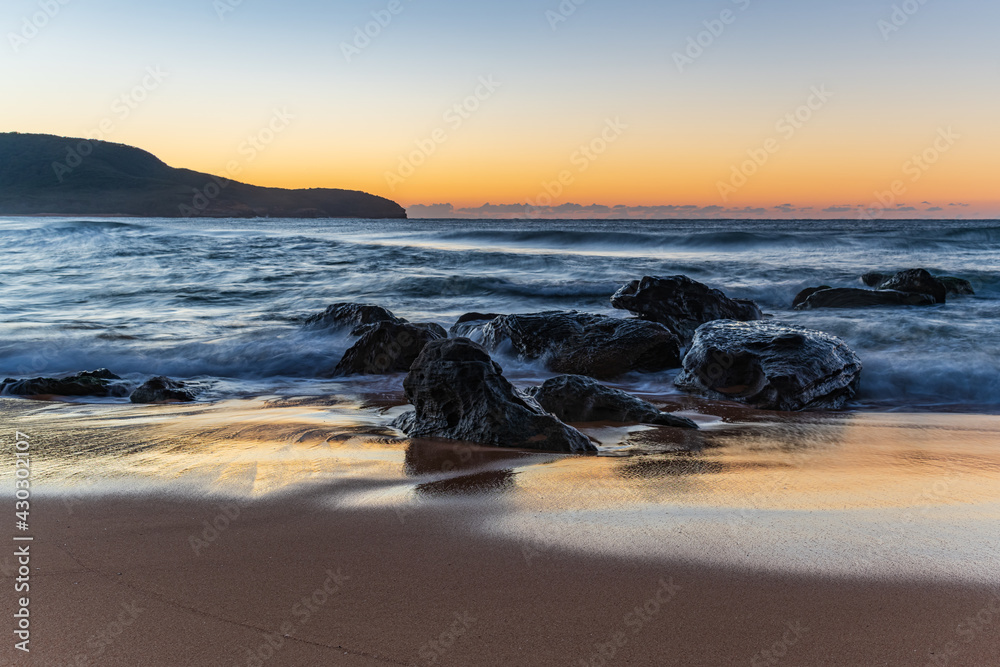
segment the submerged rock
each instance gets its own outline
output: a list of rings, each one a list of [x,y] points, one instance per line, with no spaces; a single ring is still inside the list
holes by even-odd
[[[401,416],[392,424],[411,437],[427,437],[466,441],[495,446],[570,453],[594,452],[596,448],[586,436],[546,412],[533,400],[519,393],[503,376],[501,367],[493,361],[483,347],[465,338],[435,340],[428,343],[412,366],[403,384],[407,399],[416,409]]]
[[[485,348],[492,351],[509,342],[520,357],[527,359],[545,359],[546,366],[554,372],[589,376],[599,378],[611,378],[633,371],[653,372],[680,367],[680,341],[664,325],[635,319],[624,319],[574,312],[547,312],[522,315],[504,315],[488,321],[468,321],[467,335],[480,335]]]
[[[610,300],[614,308],[631,311],[643,319],[661,323],[687,343],[691,340],[695,330],[704,323],[722,319],[745,321],[761,320],[764,315],[754,301],[731,299],[721,292],[682,275],[668,277],[645,277],[623,286]]]
[[[536,400],[542,408],[553,414],[562,421],[574,423],[604,421],[626,423],[640,423],[698,429],[697,425],[691,420],[662,412],[649,403],[620,390],[605,386],[591,378],[575,375],[564,375],[551,378],[540,386],[528,389],[525,393]]]
[[[857,393],[862,365],[856,354],[841,339],[822,332],[770,322],[715,321],[697,329],[691,348],[684,361],[684,366],[674,383],[681,389],[716,399],[737,401],[759,409],[790,411],[809,409],[839,409]]]
[[[893,290],[903,292],[928,295],[934,298],[935,302],[941,304],[946,302],[947,289],[944,284],[935,278],[927,271],[923,269],[910,269],[896,274],[884,281],[878,286],[877,290]]]
[[[804,289],[798,294],[797,294],[793,300],[793,307],[796,307],[805,302],[810,296],[819,291],[831,289],[830,286],[825,285],[818,287]]]
[[[407,372],[420,353],[429,342],[447,337],[447,333],[440,325],[413,324],[390,321],[382,321],[365,327],[363,335],[345,354],[333,372],[333,376],[362,375],[374,375]]]
[[[128,387],[122,382],[122,378],[104,368],[94,371],[84,371],[71,376],[56,378],[43,377],[20,380],[9,378],[0,383],[0,392],[10,395],[23,396],[41,396],[45,395],[64,396],[113,397],[128,396]]]
[[[196,397],[194,392],[186,388],[185,383],[173,380],[164,376],[158,376],[148,380],[131,394],[130,402],[140,404],[151,404],[175,402],[189,402],[194,401]]]
[[[304,324],[321,328],[339,329],[346,328],[356,329],[361,326],[384,322],[390,322],[401,323],[405,322],[386,309],[375,305],[348,303],[337,303],[331,305],[322,313],[309,317]]]
[[[874,288],[879,286],[888,279],[890,275],[874,272],[870,272],[861,276],[861,280],[866,286]]]
[[[795,306],[795,310],[804,310],[818,308],[859,308],[889,306],[929,306],[937,304],[934,297],[930,295],[890,290],[870,290],[858,288],[831,288],[812,292],[805,300],[800,302]]]
[[[940,291],[932,281],[942,284],[947,295],[974,295],[975,291],[970,281],[961,278],[950,276],[932,276],[931,280],[927,280],[929,273],[922,269],[912,269],[892,275],[874,272],[864,274],[861,279],[867,286],[882,289],[898,289],[902,291],[912,291],[921,292],[921,289],[903,289],[908,286],[909,281],[916,280],[930,285],[930,291],[922,292],[932,294],[936,298],[940,297]],[[893,287],[890,281],[898,280],[899,287]],[[912,277],[908,278],[907,274]]]
[[[947,276],[937,276],[936,279],[944,285],[948,294],[959,296],[967,296],[976,295],[971,282],[962,278]]]

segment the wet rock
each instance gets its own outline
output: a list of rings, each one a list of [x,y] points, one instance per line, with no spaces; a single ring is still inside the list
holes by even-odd
[[[933,297],[936,303],[942,304],[946,302],[947,289],[944,284],[935,278],[927,271],[923,269],[911,269],[898,273],[881,283],[877,289],[882,290],[893,290],[903,292],[928,295]]]
[[[0,392],[8,395],[25,396],[42,396],[46,395],[88,397],[119,397],[128,395],[128,388],[120,377],[106,369],[100,369],[95,371],[86,371],[60,378],[43,377],[19,380],[11,378],[6,378],[0,386]]]
[[[890,306],[926,306],[935,305],[936,301],[933,296],[922,294],[889,290],[869,290],[858,288],[832,288],[814,292],[796,306],[796,310],[803,310],[819,308],[860,308]]]
[[[809,409],[839,409],[857,393],[862,365],[856,354],[841,339],[822,332],[770,322],[715,321],[698,328],[675,384],[683,390],[716,399],[737,401],[759,409],[789,411]]]
[[[698,429],[697,425],[691,420],[662,412],[649,403],[620,390],[605,386],[591,378],[575,375],[562,375],[550,379],[540,386],[528,389],[525,393],[536,400],[540,406],[564,422],[578,423],[603,421],[626,423],[638,423]]]
[[[761,320],[763,315],[759,307],[752,301],[731,299],[720,291],[681,275],[669,277],[645,277],[623,286],[611,299],[612,307],[631,311],[643,319],[661,323],[677,335],[685,344],[690,341],[695,331],[701,324],[720,319],[746,321]]]
[[[457,337],[467,337],[478,329],[481,329],[483,325],[489,321],[504,316],[500,314],[486,314],[474,312],[462,315],[454,325],[450,328],[450,333]]]
[[[402,415],[392,424],[412,437],[440,438],[478,443],[492,446],[572,453],[594,452],[596,448],[586,436],[549,414],[532,399],[518,392],[503,376],[501,367],[493,361],[483,347],[465,338],[454,338],[429,342],[412,366],[404,382],[406,397],[415,408],[415,412]]]
[[[442,326],[436,323],[410,323],[412,326],[424,329],[434,334],[440,338],[448,338],[448,331]]]
[[[310,317],[304,323],[318,328],[339,329],[348,328],[352,329],[381,322],[387,322],[402,323],[406,321],[397,317],[387,309],[374,305],[350,303],[338,303],[329,306],[324,312]],[[361,335],[361,331],[355,335]]]
[[[546,312],[526,315],[503,315],[487,322],[473,322],[466,334],[480,336],[484,347],[492,352],[507,343],[524,359],[544,359],[548,369],[554,372],[604,378],[613,378],[632,371],[654,372],[680,367],[680,340],[661,324],[635,319],[624,319],[574,312]]]
[[[974,289],[970,281],[961,278],[948,276],[936,276],[937,280],[944,285],[946,290],[949,295],[964,296],[976,295]]]
[[[423,349],[429,342],[446,337],[447,333],[439,325],[426,325],[403,323],[391,321],[382,321],[365,327],[365,331],[358,341],[347,351],[333,372],[333,376],[364,375],[376,375],[407,372]]]
[[[820,287],[807,288],[803,290],[795,296],[792,306],[796,307],[805,302],[813,294],[820,291],[831,289],[831,286],[818,286]]]
[[[861,276],[861,280],[866,286],[876,288],[891,277],[890,275],[874,272],[870,272]]]
[[[129,398],[132,403],[143,404],[152,404],[178,402],[190,402],[195,400],[196,396],[194,392],[186,387],[185,383],[173,380],[164,376],[158,376],[148,380],[134,391]]]
[[[921,289],[906,289],[908,280],[911,281],[915,278],[917,282],[922,282],[930,285],[929,290],[922,293],[929,293],[937,299],[940,295],[940,291],[933,281],[942,284],[947,295],[975,295],[972,284],[968,280],[950,276],[933,276],[930,281],[926,277],[931,275],[923,269],[912,269],[893,275],[874,272],[864,274],[861,279],[866,285],[880,289],[892,289],[890,281],[898,280],[900,285],[894,288],[903,291],[912,291],[921,292]]]

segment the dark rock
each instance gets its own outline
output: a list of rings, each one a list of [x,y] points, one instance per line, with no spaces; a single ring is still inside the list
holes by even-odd
[[[195,400],[195,393],[187,388],[184,382],[172,380],[164,376],[160,376],[149,379],[129,396],[132,403],[143,404],[151,404],[177,402],[190,402]]]
[[[975,295],[975,292],[970,281],[961,278],[946,276],[937,276],[936,279],[945,286],[947,293],[951,295]]]
[[[403,319],[399,319],[394,323],[401,324],[408,324],[414,327],[425,329],[441,337],[448,337],[448,332],[440,325],[436,323],[410,323]],[[351,335],[360,337],[377,328],[383,323],[379,322],[377,323],[360,325],[351,331]]]
[[[612,378],[631,371],[653,372],[680,367],[680,341],[665,327],[657,323],[633,319],[623,319],[573,312],[547,312],[527,315],[504,315],[470,328],[468,335],[481,334],[483,346],[492,351],[509,341],[515,351],[524,359],[545,359],[546,366],[554,372],[605,378]]]
[[[411,326],[424,329],[436,335],[440,338],[448,338],[448,331],[442,326],[436,323],[411,323]]]
[[[308,325],[324,328],[337,329],[348,328],[355,329],[362,326],[382,322],[389,322],[400,323],[405,322],[386,309],[379,306],[373,305],[350,303],[337,303],[330,306],[322,313],[310,317],[304,322]]]
[[[622,287],[611,299],[613,307],[630,311],[642,318],[663,324],[681,338],[686,345],[698,327],[707,322],[722,319],[745,321],[760,320],[764,316],[758,306],[752,301],[731,299],[721,292],[681,275],[669,277],[645,277]]]
[[[21,380],[6,378],[0,386],[0,392],[10,395],[25,396],[41,396],[45,395],[64,396],[116,397],[128,395],[128,387],[119,381],[123,379],[104,368],[96,371],[87,371],[61,378],[52,378],[44,377]]]
[[[946,302],[947,289],[943,284],[924,269],[910,269],[896,274],[877,286],[879,290],[893,290],[910,293],[931,295],[935,302],[941,304]]]
[[[862,365],[856,354],[840,339],[822,332],[770,322],[715,321],[698,328],[675,384],[681,389],[716,399],[737,401],[759,409],[791,411],[807,409],[838,409],[857,393]]]
[[[803,303],[813,294],[819,291],[831,289],[831,286],[819,286],[821,287],[806,288],[796,295],[793,301],[793,307],[796,307]]]
[[[451,334],[458,337],[466,337],[471,333],[481,328],[486,322],[504,316],[500,314],[486,314],[473,312],[462,315],[454,325],[449,329]]]
[[[388,321],[383,321],[369,326],[361,337],[345,354],[333,372],[334,376],[359,375],[375,375],[402,372],[407,372],[427,343],[448,336],[444,329],[436,325],[418,325]]]
[[[536,400],[542,408],[553,414],[562,421],[575,423],[604,421],[627,423],[640,423],[698,429],[697,425],[691,420],[662,412],[653,405],[627,393],[601,384],[594,379],[577,375],[563,375],[549,379],[542,386],[529,388],[525,393]]]
[[[442,438],[502,447],[573,453],[597,451],[595,447],[586,436],[547,413],[533,400],[519,393],[503,376],[501,367],[493,361],[483,347],[465,338],[455,338],[429,342],[412,366],[404,382],[406,397],[415,408],[415,412],[402,415],[392,424],[412,437]]]
[[[876,288],[891,277],[890,275],[874,272],[870,272],[861,276],[861,280],[866,286]]]
[[[924,306],[935,305],[934,297],[929,295],[888,290],[869,290],[857,288],[833,288],[815,292],[797,306],[795,310],[802,310],[818,308],[858,308],[888,306]]]

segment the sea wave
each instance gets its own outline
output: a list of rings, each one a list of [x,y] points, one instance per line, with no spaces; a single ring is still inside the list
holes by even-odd
[[[629,316],[610,307],[609,297],[626,282],[647,275],[687,275],[738,298],[754,298],[774,317],[838,335],[856,349],[865,365],[858,406],[906,407],[970,404],[1000,406],[1000,331],[995,324],[1000,307],[1000,224],[991,221],[921,222],[879,221],[782,222],[658,221],[529,222],[478,221],[94,220],[80,219],[0,218],[0,249],[8,260],[0,273],[0,300],[6,311],[0,326],[0,377],[54,375],[104,367],[137,380],[152,375],[204,380],[227,390],[283,385],[290,391],[321,391],[329,385],[323,377],[353,341],[348,335],[302,328],[302,319],[338,301],[377,303],[412,321],[434,321],[447,327],[461,314],[472,311],[501,313],[573,310]],[[945,307],[801,312],[791,311],[791,300],[801,288],[823,284],[859,287],[862,272],[889,272],[918,266],[971,281],[977,296],[950,298]],[[517,382],[534,382],[546,376],[545,365],[499,350],[496,357]],[[673,392],[670,373],[622,379],[622,386],[644,392]]]

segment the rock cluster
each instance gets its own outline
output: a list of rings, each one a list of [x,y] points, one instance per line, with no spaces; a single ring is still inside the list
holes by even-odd
[[[793,307],[799,310],[819,308],[860,308],[886,306],[928,306],[946,303],[947,295],[973,295],[974,291],[969,281],[954,277],[935,277],[924,269],[917,268],[903,271],[890,275],[875,272],[863,274],[860,279],[865,285],[875,289],[818,287],[805,289],[793,299]]]
[[[525,315],[502,315],[486,321],[469,319],[472,315],[465,316],[451,329],[454,334],[478,338],[487,350],[494,351],[508,343],[520,357],[526,359],[544,359],[548,369],[558,373],[577,374],[606,379],[634,371],[653,372],[679,367],[680,361],[680,340],[665,327],[657,323],[634,319],[623,319],[573,312],[547,312]]]

